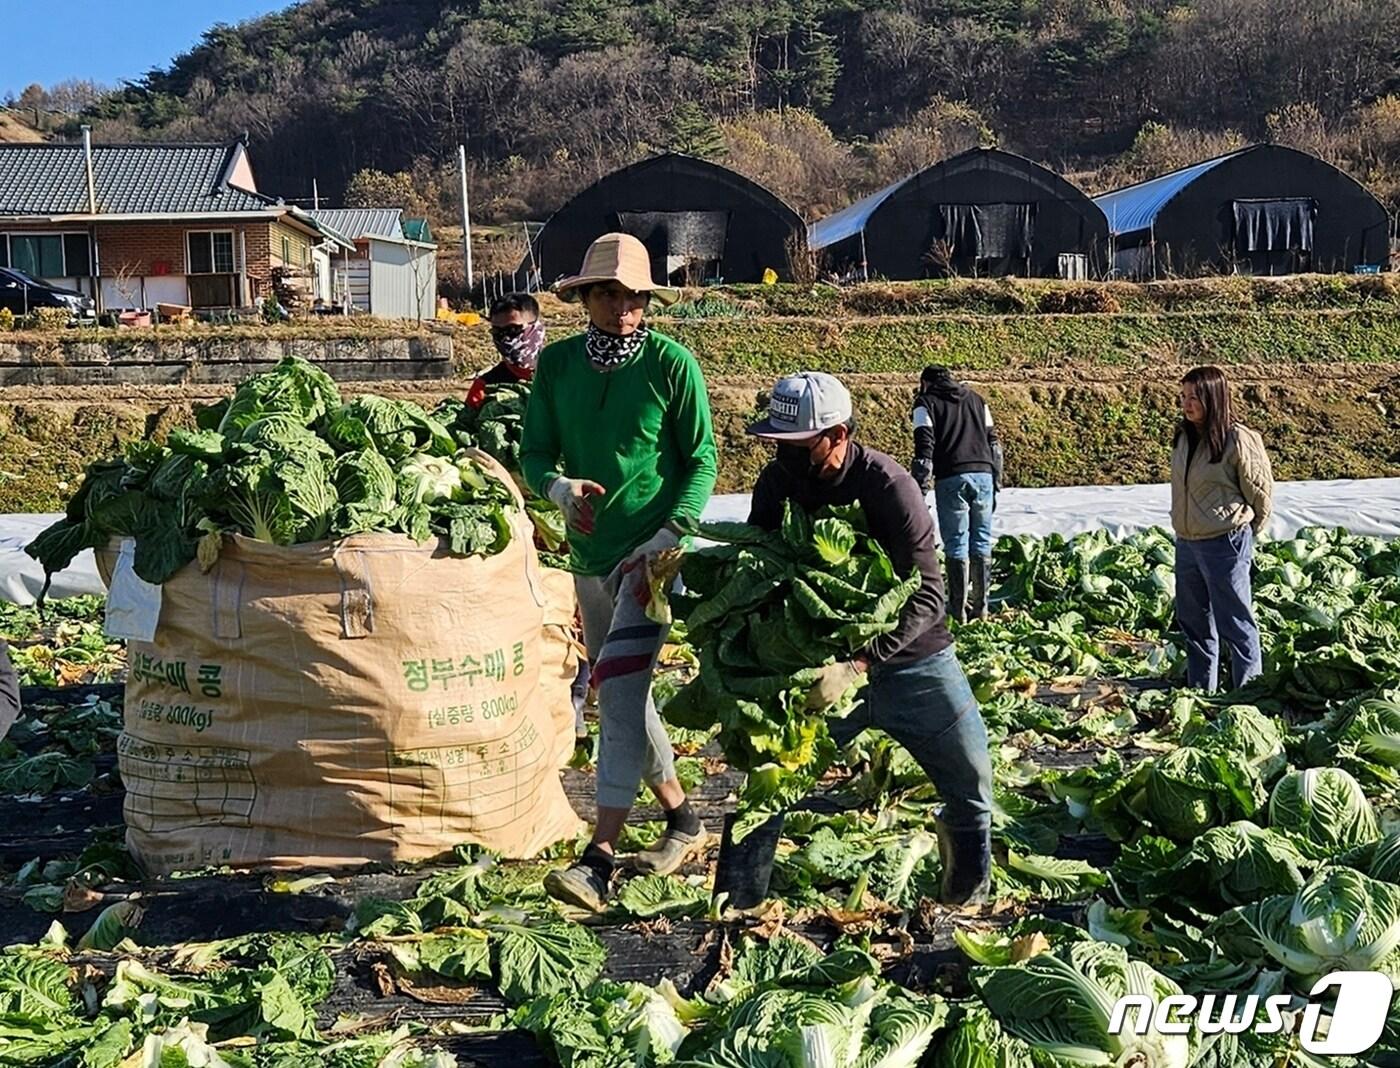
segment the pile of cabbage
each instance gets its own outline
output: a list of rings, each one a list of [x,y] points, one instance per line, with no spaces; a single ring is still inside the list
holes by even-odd
[[[526,510],[535,527],[535,533],[543,564],[564,569],[568,567],[567,529],[562,512],[550,500],[535,495],[525,483],[521,470],[520,457],[526,411],[531,393],[530,383],[521,381],[486,386],[482,403],[477,408],[458,398],[446,398],[431,413],[462,447],[479,449],[489,454],[507,469],[520,487],[526,499]]]
[[[456,555],[495,555],[510,542],[507,510],[515,506],[511,490],[466,452],[440,422],[411,402],[366,394],[344,403],[333,379],[305,360],[288,357],[273,368],[245,379],[228,399],[196,411],[196,429],[172,429],[164,445],[148,440],[131,445],[123,456],[91,464],[63,516],[26,548],[51,574],[66,567],[81,550],[106,546],[114,536],[135,539],[134,571],[146,581],[162,584],[197,557],[208,566],[217,558],[223,536],[235,534],[284,547],[371,532],[399,532],[420,543],[441,535]]]
[[[808,708],[808,697],[821,666],[856,655],[875,638],[896,629],[905,603],[919,587],[920,575],[898,576],[887,554],[868,532],[860,508],[828,508],[811,517],[789,501],[780,530],[770,531],[739,523],[699,524],[699,536],[714,544],[687,555],[681,570],[686,592],[672,597],[672,606],[699,661],[697,675],[663,706],[667,722],[689,729],[706,730],[719,725],[718,739],[729,765],[748,773],[733,837],[739,841],[765,819],[804,798],[838,755],[827,726],[828,717],[850,712],[857,694],[849,691],[835,708]]]

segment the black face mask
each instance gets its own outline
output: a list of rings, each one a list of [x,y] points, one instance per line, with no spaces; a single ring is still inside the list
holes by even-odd
[[[776,460],[779,466],[795,478],[807,478],[815,475],[818,466],[812,462],[810,447],[781,443],[777,445]]]

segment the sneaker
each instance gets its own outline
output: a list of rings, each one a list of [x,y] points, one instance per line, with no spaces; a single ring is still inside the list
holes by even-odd
[[[953,830],[946,827],[940,819],[935,822],[943,873],[939,897],[942,904],[958,906],[976,906],[986,904],[990,897],[990,832],[977,830]]]
[[[633,868],[641,874],[669,875],[673,873],[692,857],[702,854],[711,843],[714,837],[703,828],[691,835],[673,828],[666,830],[660,839],[634,857]]]
[[[555,869],[546,874],[543,883],[546,892],[555,899],[596,913],[604,910],[609,894],[609,882],[593,867],[579,863],[564,869]]]

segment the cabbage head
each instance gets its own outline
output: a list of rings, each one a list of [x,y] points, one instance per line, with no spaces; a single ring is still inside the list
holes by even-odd
[[[1233,753],[1250,763],[1265,782],[1270,782],[1287,767],[1282,735],[1276,721],[1251,705],[1231,705],[1210,718],[1194,722],[1183,732],[1182,743],[1189,746]]]
[[[1207,831],[1167,868],[1155,873],[1147,882],[1154,897],[1184,897],[1194,902],[1212,905],[1219,901],[1231,906],[1249,903],[1268,895],[1294,892],[1304,885],[1303,871],[1308,867],[1308,862],[1290,838],[1247,821],[1236,822]]]
[[[1279,780],[1269,801],[1269,823],[1274,830],[1292,834],[1302,849],[1315,858],[1323,858],[1376,841],[1382,836],[1375,813],[1358,782],[1344,770],[1337,768],[1314,768],[1289,773]]]
[[[948,1031],[938,1046],[933,1059],[933,1068],[1036,1068],[1035,1053],[1029,1045],[1005,1033],[994,1017],[982,1006],[974,1001],[965,1005],[955,1027]]]
[[[1206,830],[1239,819],[1252,817],[1264,802],[1264,792],[1254,768],[1234,754],[1184,746],[1153,761],[1147,775],[1143,793],[1131,803],[1139,815],[1169,837],[1182,841],[1191,841]]]
[[[381,455],[372,449],[360,449],[341,455],[331,466],[330,473],[341,506],[336,525],[338,533],[347,534],[383,529],[392,522],[396,491],[396,480],[393,471]]]
[[[408,458],[399,470],[398,495],[401,503],[413,505],[434,503],[440,501],[463,501],[467,496],[460,469],[449,459],[421,453]]]
[[[1181,987],[1146,964],[1129,958],[1122,946],[1094,941],[1073,942],[1007,967],[973,968],[970,977],[973,985],[1004,1030],[1054,1059],[1053,1064],[1067,1066],[1111,1066],[1115,1068],[1188,1068],[1193,1058],[1191,1039],[1185,1035],[1164,1035],[1151,1028],[1144,1035],[1108,1033],[1114,1003],[1126,995],[1144,995],[1156,1002],[1181,992]]]
[[[1304,990],[1330,971],[1382,971],[1400,986],[1400,887],[1373,879],[1351,868],[1333,867],[1320,872],[1295,894],[1275,896],[1227,912],[1204,933],[1220,955],[1236,962],[1281,965],[1298,978]]]

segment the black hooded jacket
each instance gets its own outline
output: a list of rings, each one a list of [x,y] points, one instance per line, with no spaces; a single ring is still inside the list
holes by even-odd
[[[915,431],[915,459],[931,461],[933,477],[939,479],[959,474],[979,472],[1000,475],[1000,443],[985,402],[980,395],[962,383],[949,379],[922,382],[914,407]],[[931,425],[921,425],[920,409],[927,412]]]

